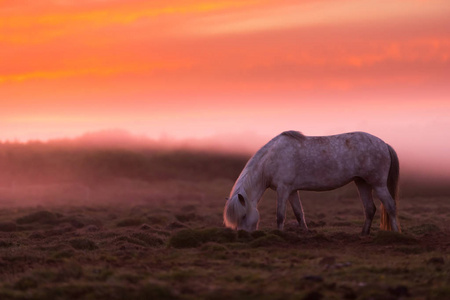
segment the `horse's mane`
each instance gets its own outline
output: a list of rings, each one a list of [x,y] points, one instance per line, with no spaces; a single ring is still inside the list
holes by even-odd
[[[252,171],[257,164],[258,166],[261,162],[261,160],[270,148],[274,141],[278,137],[275,137],[266,144],[255,153],[249,160],[245,166],[232,189],[230,195],[230,199],[234,195],[235,191],[242,191],[246,193],[247,187],[251,187],[256,180],[261,180],[255,175],[261,175]]]
[[[290,130],[291,131],[286,131],[281,133],[280,136],[285,136],[296,139],[301,141],[305,139],[305,137],[302,133],[298,131]]]
[[[268,151],[273,143],[277,139],[281,136],[285,136],[302,141],[306,137],[302,133],[298,131],[291,130],[289,131],[285,131],[271,140],[256,152],[250,159],[242,171],[239,177],[236,181],[232,189],[230,194],[230,198],[232,197],[235,191],[243,189],[245,191],[247,186],[252,186],[254,182],[258,178],[255,178],[255,173],[250,171],[255,167],[253,166],[260,164],[261,160]]]

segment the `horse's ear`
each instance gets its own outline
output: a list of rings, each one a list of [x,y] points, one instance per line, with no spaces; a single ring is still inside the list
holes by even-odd
[[[238,198],[240,203],[241,203],[241,205],[245,207],[246,206],[245,199],[241,194],[238,194]]]

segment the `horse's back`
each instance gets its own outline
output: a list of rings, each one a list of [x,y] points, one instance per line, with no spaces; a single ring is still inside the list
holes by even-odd
[[[270,156],[266,158],[267,162],[266,172],[273,174],[274,186],[282,182],[295,181],[297,186],[304,189],[317,189],[320,185],[325,189],[332,189],[347,183],[355,178],[360,177],[370,181],[376,182],[384,180],[384,172],[389,169],[390,159],[387,144],[377,137],[364,132],[353,132],[327,136],[305,136],[291,131],[280,134],[271,147]]]
[[[387,144],[379,138],[366,132],[352,132],[327,136],[305,136],[299,132],[291,131],[287,131],[279,135],[279,143],[273,145],[278,148],[288,148],[292,147],[304,153],[315,156],[326,153],[331,154],[335,154],[340,157],[343,155],[351,155],[367,153],[374,154],[381,152],[387,153]]]
[[[273,143],[273,148],[277,151],[282,151],[282,149],[296,149],[296,152],[300,151],[304,154],[308,154],[312,156],[316,156],[327,153],[330,154],[335,154],[339,156],[346,155],[353,155],[359,153],[369,153],[386,152],[388,149],[386,143],[379,138],[366,132],[352,132],[327,136],[307,136],[295,131],[286,131],[279,135],[276,143]]]

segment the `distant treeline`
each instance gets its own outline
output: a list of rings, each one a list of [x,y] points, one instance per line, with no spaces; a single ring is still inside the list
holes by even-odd
[[[47,143],[35,142],[33,143],[0,143],[0,187],[25,184],[47,184],[75,182],[88,186],[93,186],[119,178],[148,181],[148,182],[173,179],[180,180],[202,180],[223,179],[236,180],[250,156],[209,151],[173,149],[159,149],[155,147],[87,146],[59,143]],[[446,179],[435,178],[431,179],[417,174],[401,172],[400,196],[445,196],[450,195],[450,187]]]
[[[218,178],[236,179],[248,159],[246,156],[200,151],[175,149],[177,150],[149,148],[93,147],[40,143],[36,142],[24,144],[16,143],[6,143],[0,144],[0,185],[15,184],[41,184],[77,181],[88,186],[118,178],[125,178],[148,181],[152,181],[172,179],[191,180],[206,180]]]

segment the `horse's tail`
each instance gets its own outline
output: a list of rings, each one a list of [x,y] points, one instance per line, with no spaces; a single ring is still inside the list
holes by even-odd
[[[387,145],[390,153],[391,161],[390,167],[387,180],[387,186],[393,200],[395,204],[395,208],[397,208],[398,189],[399,177],[399,162],[398,157],[394,149],[389,145]],[[392,230],[392,225],[388,214],[386,209],[382,203],[380,207],[381,211],[380,229],[385,230]],[[398,228],[400,232],[400,225],[397,219]]]
[[[224,210],[223,217],[224,221],[224,225],[229,228],[236,229],[238,225],[238,220],[239,220],[244,216],[246,212],[246,208],[241,204],[238,198],[239,197],[230,197],[227,201]]]

